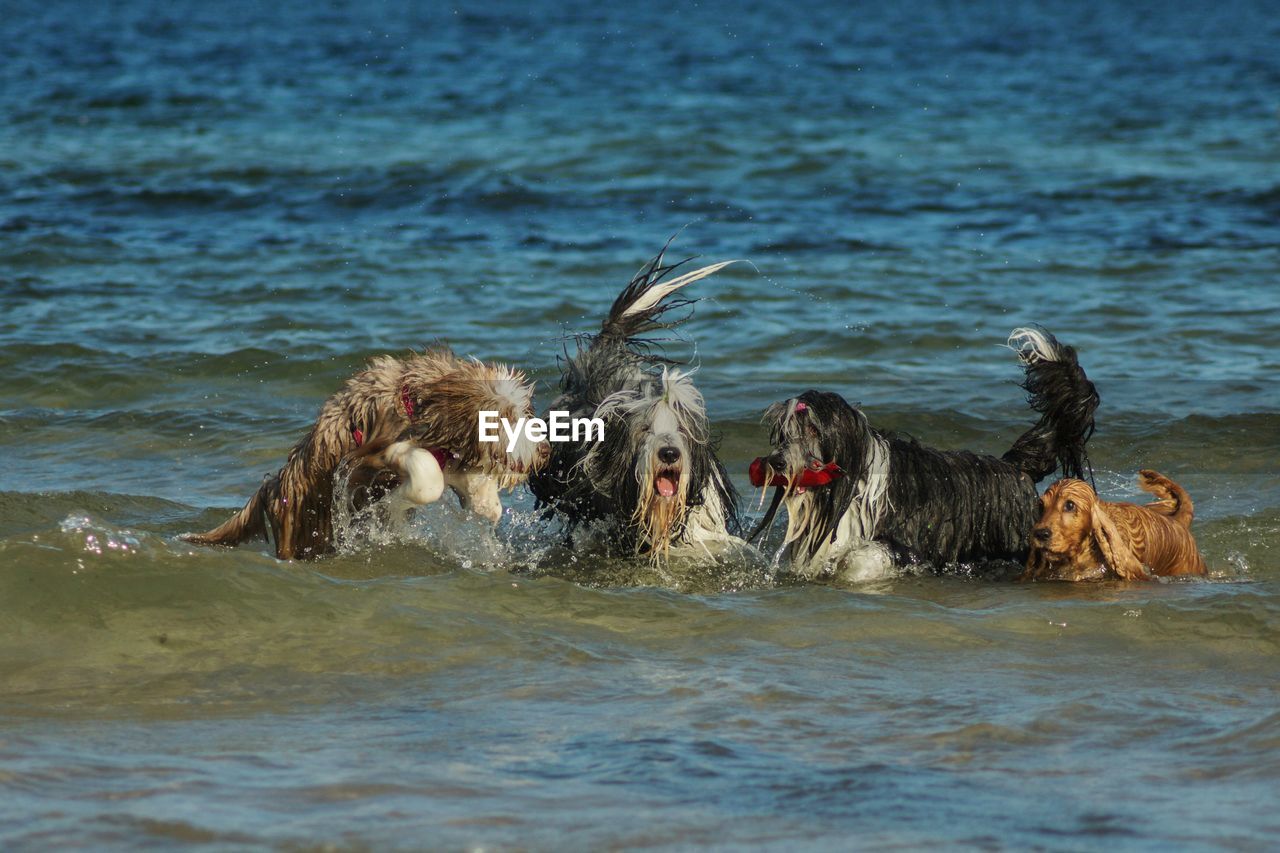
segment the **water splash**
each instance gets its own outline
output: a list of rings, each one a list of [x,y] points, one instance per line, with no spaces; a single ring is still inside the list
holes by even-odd
[[[90,516],[72,514],[63,519],[59,524],[60,531],[80,539],[83,551],[98,556],[109,554],[135,554],[141,549],[142,544],[138,536],[130,530],[115,528],[103,523],[94,521]]]

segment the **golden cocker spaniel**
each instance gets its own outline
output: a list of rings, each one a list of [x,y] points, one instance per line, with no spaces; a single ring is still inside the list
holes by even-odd
[[[1147,468],[1139,472],[1139,486],[1158,498],[1146,505],[1102,501],[1091,486],[1077,479],[1063,479],[1052,485],[1042,496],[1042,515],[1031,534],[1027,567],[1019,580],[1148,580],[1155,576],[1204,576],[1207,570],[1189,528],[1194,514],[1193,504],[1187,492],[1177,483]]]

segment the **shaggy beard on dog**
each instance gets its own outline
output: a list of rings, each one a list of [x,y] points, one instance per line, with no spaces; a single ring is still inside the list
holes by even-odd
[[[630,511],[626,528],[633,536],[632,548],[658,559],[668,556],[672,542],[701,541],[705,534],[727,529],[737,499],[711,444],[703,397],[686,374],[664,368],[661,379],[645,383],[640,390],[622,390],[608,397],[595,412],[605,423],[605,439],[591,447],[581,463],[584,483],[590,485],[598,502],[610,504],[614,518]],[[692,513],[697,513],[696,525],[690,526]]]
[[[580,335],[578,353],[562,362],[561,393],[549,409],[569,411],[573,417],[599,417],[605,422],[604,439],[596,443],[556,443],[548,466],[529,479],[539,506],[575,525],[587,521],[608,521],[618,535],[613,541],[627,551],[647,553],[656,561],[665,557],[673,546],[731,539],[739,532],[734,491],[712,443],[703,399],[688,375],[669,368],[670,361],[652,353],[651,342],[638,338],[646,332],[673,327],[683,320],[664,321],[664,313],[693,303],[689,300],[668,298],[682,288],[725,267],[724,262],[676,275],[683,262],[665,266],[662,252],[642,268],[615,301],[597,336]]]
[[[1026,559],[1028,535],[1037,518],[1037,483],[1059,466],[1067,475],[1081,477],[1088,464],[1084,446],[1092,433],[1098,396],[1071,350],[1042,329],[1016,329],[1009,340],[1024,365],[1029,405],[1042,416],[1001,459],[962,451],[942,451],[872,428],[863,413],[835,393],[811,391],[769,407],[763,419],[770,427],[772,454],[767,458],[765,484],[777,473],[787,479],[753,537],[770,524],[784,501],[789,518],[784,544],[794,572],[817,575],[842,558],[860,550],[872,560],[880,558],[899,564],[1022,563]],[[801,474],[823,468],[833,462],[841,474],[826,485],[809,488],[800,485]]]
[[[293,448],[280,472],[268,477],[240,512],[214,530],[184,537],[197,544],[232,546],[254,537],[274,538],[277,558],[286,559],[314,558],[335,550],[334,502],[349,500],[365,505],[395,490],[411,472],[401,462],[415,450],[430,451],[442,462],[428,461],[426,466],[459,494],[465,506],[474,496],[464,493],[473,482],[477,488],[511,488],[525,481],[548,457],[548,446],[522,439],[509,454],[504,442],[484,443],[478,441],[479,411],[495,411],[512,422],[532,414],[532,387],[524,375],[505,366],[456,357],[447,347],[436,347],[402,360],[388,355],[376,358],[323,404],[316,422]]]

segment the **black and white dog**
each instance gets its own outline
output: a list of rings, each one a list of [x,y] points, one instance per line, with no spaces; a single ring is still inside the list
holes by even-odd
[[[585,521],[604,521],[616,551],[646,554],[657,561],[673,550],[691,546],[704,553],[731,542],[741,543],[734,490],[711,437],[704,401],[689,375],[653,351],[653,342],[638,337],[654,330],[673,327],[683,320],[667,321],[662,318],[669,310],[693,304],[691,299],[665,300],[682,288],[723,268],[728,261],[677,274],[684,262],[665,266],[662,252],[642,268],[615,300],[597,335],[580,335],[576,354],[562,362],[561,392],[549,409],[569,412],[572,417],[600,418],[604,423],[603,441],[554,442],[550,462],[528,480],[538,502],[575,525]]]
[[[1099,396],[1077,361],[1076,352],[1041,329],[1019,328],[1008,339],[1025,368],[1024,388],[1031,408],[1042,416],[1001,458],[960,451],[941,451],[872,427],[863,413],[835,393],[811,391],[771,406],[763,417],[771,432],[772,453],[752,466],[755,486],[778,485],[767,515],[751,538],[770,525],[782,502],[788,515],[784,555],[794,573],[807,577],[831,574],[851,581],[882,576],[896,565],[925,564],[938,568],[955,564],[1024,563],[1030,532],[1038,517],[1036,484],[1060,466],[1064,476],[1082,478],[1088,462],[1084,447],[1093,430]]]

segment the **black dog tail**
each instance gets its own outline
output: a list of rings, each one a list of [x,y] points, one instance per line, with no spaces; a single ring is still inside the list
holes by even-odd
[[[616,299],[602,325],[597,341],[610,344],[625,343],[637,336],[656,329],[670,328],[681,321],[664,322],[661,317],[670,310],[690,305],[694,300],[682,299],[665,302],[667,297],[684,287],[713,274],[735,261],[721,262],[671,276],[691,259],[665,265],[664,260],[667,246],[662,251],[645,265],[632,279]]]
[[[1075,348],[1061,344],[1047,329],[1023,327],[1013,330],[1007,343],[1018,355],[1025,369],[1025,379],[1020,385],[1027,392],[1029,406],[1041,415],[1039,421],[1016,440],[1013,446],[1002,458],[1027,474],[1037,483],[1060,467],[1063,476],[1084,479],[1091,472],[1085,445],[1095,429],[1094,415],[1100,400],[1096,389],[1078,363]]]

